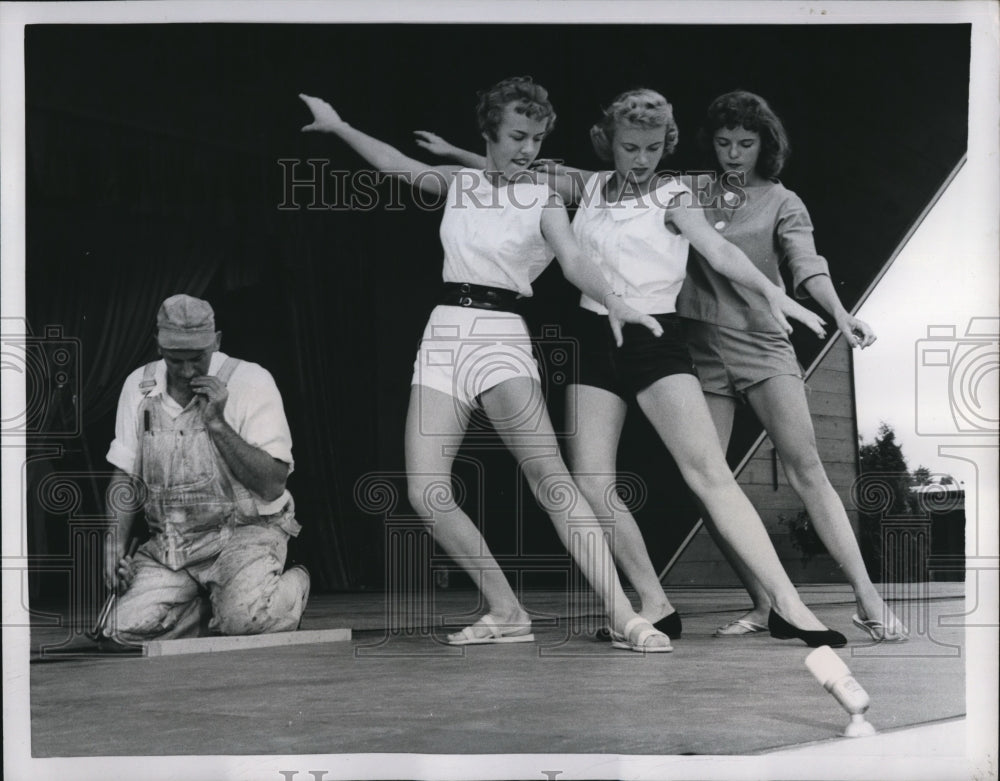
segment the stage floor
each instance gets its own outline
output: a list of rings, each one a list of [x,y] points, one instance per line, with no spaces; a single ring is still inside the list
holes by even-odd
[[[536,643],[455,648],[441,644],[445,626],[459,626],[479,609],[475,592],[437,589],[429,605],[395,604],[384,594],[316,595],[310,602],[301,629],[351,627],[352,641],[154,658],[93,656],[78,627],[32,627],[30,676],[31,750],[34,757],[75,757],[181,755],[481,754],[762,755],[784,750],[814,752],[841,733],[849,717],[803,666],[809,649],[800,641],[777,641],[766,634],[733,640],[712,638],[714,628],[739,616],[750,603],[744,592],[733,589],[675,589],[670,595],[683,617],[684,630],[672,653],[645,655],[618,650],[589,638],[601,622],[592,604],[575,603],[556,591],[525,592],[523,601],[535,617]],[[849,646],[837,651],[873,699],[867,717],[884,738],[904,727],[954,723],[966,713],[964,583],[934,583],[910,587],[894,607],[913,632],[909,643],[873,645],[849,620],[855,608],[847,585],[803,586],[799,592],[821,620],[849,637]],[[867,739],[836,739],[841,751],[856,750]],[[407,620],[420,625],[408,632],[389,631]],[[948,738],[945,748],[962,754],[963,746]]]

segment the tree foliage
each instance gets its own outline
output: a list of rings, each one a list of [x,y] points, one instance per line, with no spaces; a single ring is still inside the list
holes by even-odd
[[[859,513],[861,549],[870,573],[875,579],[883,575],[895,579],[894,574],[883,572],[882,530],[883,520],[888,517],[906,515],[910,508],[910,487],[911,479],[904,454],[893,429],[889,424],[881,422],[873,442],[861,444],[859,451],[861,475],[855,495]]]
[[[885,422],[881,422],[874,440],[870,445],[863,443],[859,450],[861,472],[871,485],[875,479],[891,491],[891,501],[886,500],[886,506],[879,508],[883,515],[906,513],[908,506],[910,477],[906,460],[892,427]]]

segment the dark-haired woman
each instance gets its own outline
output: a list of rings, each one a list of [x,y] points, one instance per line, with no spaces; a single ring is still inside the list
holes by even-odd
[[[676,309],[685,319],[685,332],[723,449],[728,446],[737,404],[746,401],[755,412],[776,449],[790,483],[801,498],[818,535],[851,584],[858,608],[852,622],[876,641],[900,642],[907,639],[906,629],[882,600],[868,575],[844,505],[830,483],[819,456],[800,366],[786,332],[776,326],[758,295],[719,274],[695,247]],[[830,315],[849,345],[863,349],[876,341],[872,328],[846,311],[834,288],[825,259],[816,254],[811,219],[801,199],[777,180],[790,146],[782,122],[763,98],[747,91],[734,91],[716,98],[710,105],[699,136],[713,151],[721,177],[711,186],[707,216],[720,235],[742,249],[759,270],[777,285],[783,285],[779,269],[787,266],[796,295],[813,297]],[[705,523],[748,589],[754,604],[752,611],[716,631],[719,637],[738,637],[765,631],[772,602],[756,577],[718,531],[717,523],[709,510]],[[732,176],[743,182],[741,197],[722,184]]]

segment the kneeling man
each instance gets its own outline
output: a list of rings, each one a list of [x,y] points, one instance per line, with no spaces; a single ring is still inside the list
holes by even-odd
[[[124,382],[118,405],[115,436],[106,458],[116,468],[108,496],[109,511],[118,523],[105,552],[105,579],[118,593],[114,618],[104,633],[119,644],[132,646],[147,640],[215,634],[253,634],[294,630],[298,625],[309,594],[309,574],[300,564],[284,572],[288,538],[299,533],[292,498],[284,486],[292,467],[291,438],[280,394],[270,373],[257,364],[232,358],[219,351],[222,333],[215,330],[214,312],[207,302],[185,295],[175,295],[163,301],[157,316],[156,340],[162,358],[136,370]],[[132,556],[125,555],[132,522],[141,506],[151,537]]]

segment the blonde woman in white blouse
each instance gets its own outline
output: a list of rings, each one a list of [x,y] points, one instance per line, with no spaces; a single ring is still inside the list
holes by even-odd
[[[822,337],[823,320],[788,297],[753,265],[743,252],[719,236],[709,223],[688,186],[678,179],[657,174],[657,166],[676,146],[678,133],[669,102],[657,92],[642,88],[619,94],[590,133],[597,156],[614,164],[614,170],[592,173],[564,167],[549,167],[552,187],[580,204],[572,228],[583,249],[596,259],[609,285],[632,307],[655,318],[664,332],[658,339],[626,325],[623,345],[611,341],[607,307],[584,291],[576,331],[581,349],[577,385],[567,393],[567,415],[575,422],[576,435],[569,440],[569,458],[577,483],[606,526],[612,527],[614,557],[638,592],[642,615],[675,639],[681,632],[681,620],[663,591],[634,518],[620,502],[611,503],[617,478],[617,450],[630,396],[634,397],[673,457],[689,487],[714,518],[720,534],[768,592],[777,618],[772,635],[781,639],[799,638],[811,646],[847,644],[843,634],[826,628],[802,602],[782,566],[760,518],[736,482],[726,462],[681,330],[675,303],[686,274],[689,245],[695,247],[718,272],[761,295],[778,327],[790,333],[789,316],[801,321]],[[433,151],[455,153],[441,147],[437,138],[423,133],[423,145]]]
[[[302,95],[314,119],[302,130],[334,133],[376,168],[402,177],[425,192],[448,197],[440,231],[444,252],[444,291],[426,327],[415,364],[405,438],[409,498],[414,510],[431,524],[435,539],[465,570],[481,590],[489,610],[474,623],[447,638],[452,645],[533,641],[530,620],[477,528],[455,501],[451,483],[452,465],[475,407],[482,408],[519,464],[537,501],[549,514],[560,537],[603,602],[617,636],[625,647],[640,652],[672,651],[669,639],[633,610],[612,567],[601,527],[594,518],[594,512],[575,486],[563,461],[544,403],[527,327],[516,311],[518,299],[532,295],[531,283],[556,255],[567,279],[611,310],[611,325],[619,340],[622,322],[660,333],[656,320],[626,305],[577,245],[562,200],[528,171],[556,117],[544,89],[527,78],[506,79],[481,95],[478,114],[487,153],[480,168],[429,167],[347,124],[326,101]]]

